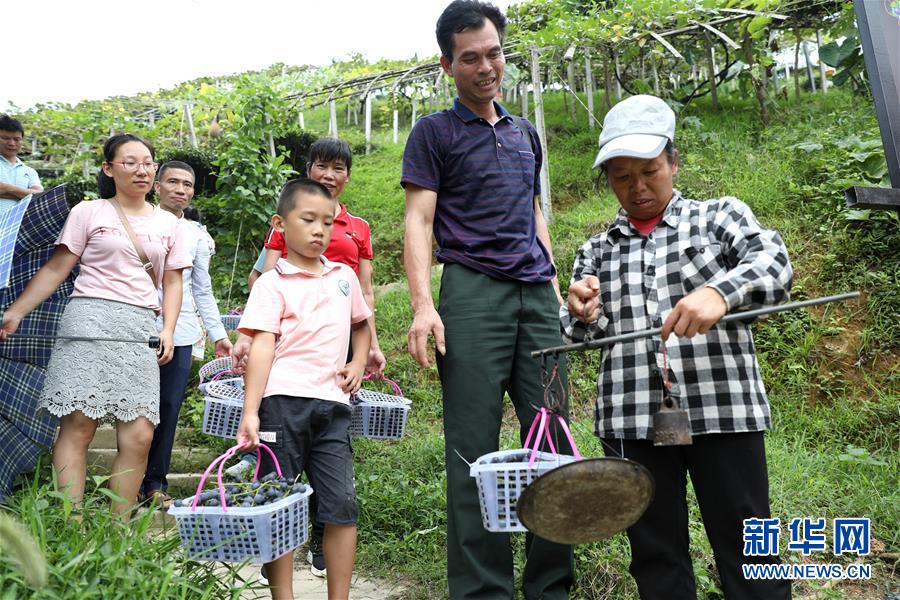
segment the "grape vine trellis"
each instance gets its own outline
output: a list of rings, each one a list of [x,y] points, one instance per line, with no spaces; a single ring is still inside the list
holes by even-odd
[[[589,127],[596,126],[595,84],[608,107],[625,93],[656,93],[678,105],[709,93],[714,110],[722,90],[752,94],[758,102],[761,121],[767,123],[770,103],[787,90],[788,76],[772,59],[782,45],[792,45],[798,57],[805,38],[823,29],[832,39],[853,28],[851,3],[837,0],[534,0],[510,7],[504,94],[509,108],[534,119],[544,145],[542,93],[546,89],[566,91],[572,118],[587,115]],[[306,117],[313,109],[328,106],[328,133],[336,136],[343,132],[337,115],[346,109],[346,122],[363,126],[366,152],[371,149],[376,103],[380,122],[393,121],[393,142],[398,144],[401,117],[411,127],[419,115],[450,105],[452,84],[437,62],[395,64],[377,71],[358,61],[345,77],[327,75],[310,68],[274,68],[257,76],[203,80],[182,85],[174,92],[83,103],[75,110],[47,105],[22,115],[28,131],[41,139],[31,146],[87,179],[99,163],[99,147],[109,132],[132,130],[168,148],[199,144],[216,156],[219,190],[204,208],[211,209],[224,252],[235,256],[264,226],[273,196],[289,172],[273,139],[291,129],[306,129]],[[542,177],[543,209],[551,217],[548,164],[553,162],[546,151]],[[846,76],[855,86],[861,83],[860,62],[842,46],[839,60],[858,69]],[[799,92],[800,78],[795,63],[794,86]],[[817,89],[810,70],[807,78],[812,89]],[[253,116],[255,110],[269,117],[260,120]],[[211,128],[208,136],[196,134],[205,127]],[[825,71],[819,70],[820,91]],[[237,259],[228,270],[234,273]]]

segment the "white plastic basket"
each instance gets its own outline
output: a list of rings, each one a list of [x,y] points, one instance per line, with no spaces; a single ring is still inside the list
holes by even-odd
[[[202,428],[203,433],[229,439],[235,439],[241,421],[244,395],[243,388],[243,378],[231,378],[214,381],[207,383]]]
[[[480,456],[470,467],[470,475],[476,479],[483,523],[486,530],[493,532],[527,531],[520,522],[516,512],[516,504],[520,495],[529,484],[539,476],[553,469],[576,460],[574,456],[562,455],[546,452],[538,452],[536,460],[532,466],[528,464],[533,450],[523,449],[499,451]]]
[[[202,365],[199,370],[199,375],[201,387],[201,392],[203,388],[203,384],[210,382],[216,376],[224,372],[230,372],[232,365],[232,357],[221,357],[223,358],[218,358]]]
[[[198,388],[202,394],[207,395],[209,394],[209,387],[212,383],[219,382],[226,382],[242,390],[243,388],[243,378],[241,375],[237,375],[230,371],[222,371],[213,377],[212,380],[205,382],[201,382],[198,386]]]
[[[210,507],[193,506],[189,507],[172,505],[168,511],[176,520],[182,546],[192,559],[237,562],[267,563],[291,551],[306,542],[308,527],[308,498],[314,491],[307,486],[304,492],[290,495],[269,505],[246,508],[220,506]],[[223,463],[237,453],[236,446],[212,462],[198,485],[197,496],[201,493],[203,485],[212,468],[219,462]],[[281,477],[280,466],[269,448],[261,445],[272,455],[277,471]],[[222,487],[220,466],[218,476],[218,486]]]
[[[388,394],[365,389],[361,389],[355,394],[351,404],[352,409],[350,431],[352,435],[376,439],[400,439],[404,433],[411,401],[402,396],[402,391],[394,380],[385,379],[394,389],[396,395]]]

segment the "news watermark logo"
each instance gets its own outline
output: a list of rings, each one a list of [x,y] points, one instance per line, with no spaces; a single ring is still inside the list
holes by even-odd
[[[832,522],[832,540],[829,548],[826,534],[828,530],[826,518],[793,518],[787,525],[788,536],[787,550],[801,553],[805,558],[816,552],[831,552],[834,556],[851,555],[862,557],[870,554],[870,520],[866,518],[835,518]],[[743,563],[742,567],[745,579],[870,579],[872,566],[866,564],[808,563],[796,564]],[[758,557],[777,556],[780,550],[781,522],[779,518],[752,518],[743,520],[743,554],[747,557]]]

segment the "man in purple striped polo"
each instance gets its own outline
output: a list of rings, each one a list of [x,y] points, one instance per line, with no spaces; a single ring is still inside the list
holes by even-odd
[[[436,24],[443,70],[454,79],[457,93],[453,108],[424,117],[412,129],[405,150],[401,181],[406,193],[405,267],[415,316],[408,333],[410,354],[424,367],[429,367],[428,337],[435,337],[437,364],[442,383],[448,513],[448,578],[451,599],[514,598],[513,558],[508,534],[488,533],[482,526],[476,485],[465,462],[497,450],[505,393],[516,408],[522,439],[543,399],[539,365],[529,354],[533,350],[561,343],[557,314],[561,301],[547,227],[539,205],[539,175],[542,157],[537,132],[526,120],[515,121],[495,99],[501,84],[505,62],[502,46],[507,19],[495,6],[474,0],[457,0],[447,7]],[[522,583],[525,599],[566,599],[573,580],[573,549],[528,535]],[[432,238],[437,239],[437,261],[444,264],[438,311],[434,305],[431,290]],[[558,364],[565,386],[565,361],[561,356]],[[560,435],[563,452],[570,451]]]

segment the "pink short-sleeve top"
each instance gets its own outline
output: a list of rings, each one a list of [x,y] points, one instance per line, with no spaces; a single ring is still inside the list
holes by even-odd
[[[275,355],[263,396],[282,395],[313,398],[349,404],[349,395],[340,390],[338,372],[346,365],[351,333],[351,325],[367,319],[371,312],[364,299],[358,279],[352,269],[346,265],[329,261],[323,257],[323,271],[317,275],[291,264],[285,259],[279,259],[276,267],[259,277],[252,289],[239,325],[240,332],[250,335],[263,331],[276,334]]]
[[[114,207],[108,200],[83,201],[72,208],[56,244],[65,246],[80,258],[80,272],[75,281],[72,297],[90,297],[116,301],[147,308],[160,313],[158,288],[162,285],[163,271],[184,269],[191,266],[191,259],[182,239],[181,229],[175,215],[156,207],[150,215],[138,217],[128,216],[129,222],[156,272],[157,281],[153,282],[142,266],[141,261]]]

